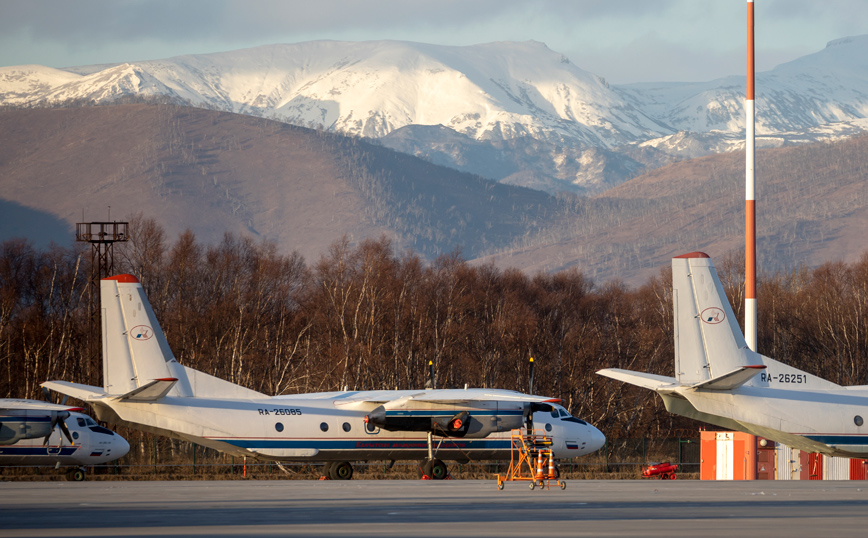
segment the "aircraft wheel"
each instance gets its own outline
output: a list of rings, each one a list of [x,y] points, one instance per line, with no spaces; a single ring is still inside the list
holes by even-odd
[[[321,471],[321,475],[330,479],[333,479],[332,475],[333,473],[334,462],[325,462],[323,466]]]
[[[438,480],[442,480],[446,478],[448,474],[448,470],[446,464],[440,460],[436,458],[426,463],[426,474],[433,479]]]
[[[330,473],[330,478],[334,480],[350,480],[353,475],[353,469],[352,465],[348,462],[337,462],[332,465]]]
[[[66,474],[67,480],[72,481],[83,481],[85,478],[85,474],[83,470],[79,469],[74,469]]]

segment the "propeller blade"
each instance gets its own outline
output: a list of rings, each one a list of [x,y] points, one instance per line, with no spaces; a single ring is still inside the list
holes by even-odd
[[[70,432],[63,419],[61,419],[58,423],[61,429],[61,430],[70,443],[70,444],[74,444],[74,442]]]
[[[47,446],[49,442],[51,434],[53,433],[58,421],[58,413],[52,412],[51,416],[51,420],[49,432],[45,437],[43,443],[43,447]]]
[[[68,395],[64,395],[61,400],[60,405],[65,406],[68,399]]]
[[[46,401],[51,402],[51,391],[47,388],[42,386],[41,391],[42,389],[43,399]]]

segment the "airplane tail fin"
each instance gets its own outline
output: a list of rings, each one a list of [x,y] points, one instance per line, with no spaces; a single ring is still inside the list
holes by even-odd
[[[152,401],[168,396],[180,397],[245,398],[257,398],[265,395],[179,364],[173,354],[142,287],[136,276],[126,274],[101,279],[101,290],[104,386],[105,394],[120,398],[126,401]]]
[[[675,365],[675,377],[683,384],[696,384],[755,363],[733,312],[726,297],[711,259],[704,253],[696,252],[672,258],[673,282]]]
[[[158,379],[174,378],[178,380],[170,393],[175,396],[193,396],[192,390],[183,368],[175,359],[142,287],[137,278],[131,275],[118,275],[101,280],[101,287],[104,387],[107,394],[128,394]]]
[[[698,389],[730,390],[742,384],[767,387],[783,374],[787,380],[795,374],[802,388],[829,388],[838,387],[834,383],[806,373],[750,350],[727,298],[714,266],[708,255],[700,252],[693,252],[672,258],[673,282],[675,368],[676,379],[683,385],[691,385]],[[768,371],[758,367],[762,365],[768,366]],[[735,379],[738,385],[731,385]]]

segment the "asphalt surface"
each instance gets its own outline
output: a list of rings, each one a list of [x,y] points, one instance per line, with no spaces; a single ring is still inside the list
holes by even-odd
[[[570,481],[566,490],[529,490],[527,483],[506,483],[504,491],[498,491],[495,481],[361,481],[315,481],[41,482],[0,482],[0,537],[49,537],[292,536],[333,537],[362,536],[466,537],[589,536],[612,537],[778,536],[797,537],[868,537],[868,482],[803,481],[784,482],[620,481]]]

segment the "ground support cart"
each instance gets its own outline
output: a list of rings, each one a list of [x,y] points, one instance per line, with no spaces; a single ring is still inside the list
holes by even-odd
[[[553,452],[551,448],[552,440],[539,430],[531,430],[525,433],[518,429],[511,431],[511,456],[510,465],[506,475],[497,475],[497,488],[502,491],[505,481],[527,481],[531,490],[537,487],[548,490],[550,481],[554,480],[561,489],[566,489],[566,483],[559,478],[559,472],[555,464]]]

